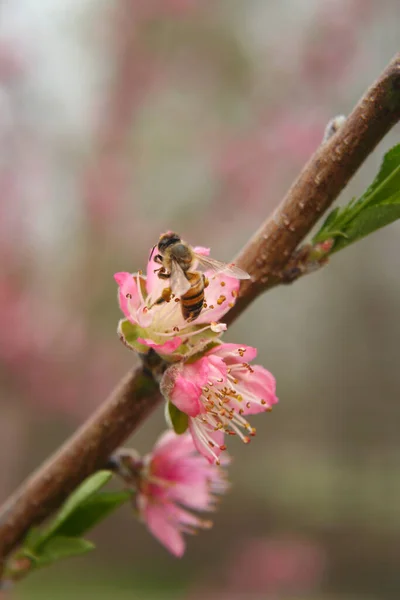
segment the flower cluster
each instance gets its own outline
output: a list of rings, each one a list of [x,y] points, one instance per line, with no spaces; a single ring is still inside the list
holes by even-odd
[[[204,298],[200,313],[192,320],[185,319],[182,310],[182,296],[175,295],[170,287],[169,276],[159,277],[160,268],[152,253],[148,262],[146,276],[141,273],[116,273],[115,278],[119,287],[118,293],[119,303],[125,318],[119,322],[118,333],[124,344],[142,354],[152,350],[158,353],[168,365],[161,379],[160,389],[166,400],[169,425],[181,436],[172,433],[159,441],[152,454],[135,463],[135,473],[139,473],[136,485],[138,492],[136,506],[151,532],[174,554],[181,555],[184,547],[181,533],[206,524],[181,507],[203,510],[210,510],[213,491],[225,489],[219,466],[225,463],[226,435],[237,435],[247,444],[255,433],[255,429],[247,420],[247,416],[271,410],[277,399],[275,392],[275,380],[272,374],[261,366],[251,364],[257,353],[254,347],[222,342],[220,338],[227,326],[219,321],[234,304],[238,293],[239,281],[223,272],[205,274],[208,284],[203,290]],[[203,248],[194,248],[197,254],[207,256],[210,250]],[[200,453],[193,457],[194,448]],[[205,491],[205,481],[210,487]]]

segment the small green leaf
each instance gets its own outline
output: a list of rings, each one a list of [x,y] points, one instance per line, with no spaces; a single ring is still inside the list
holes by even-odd
[[[347,239],[341,238],[336,240],[332,253],[342,249],[350,243],[354,242],[379,229],[391,223],[400,218],[400,192],[393,199],[389,199],[386,203],[370,206],[361,212],[354,221],[350,222],[346,231]]]
[[[47,529],[37,534],[32,533],[32,537],[28,538],[26,546],[35,553],[50,539],[54,537],[65,521],[85,502],[102,487],[106,484],[113,475],[111,471],[101,470],[88,478],[72,493],[63,505]]]
[[[57,529],[57,535],[67,536],[69,537],[80,536],[92,528],[98,523],[103,520],[111,513],[123,504],[132,498],[132,493],[127,490],[116,492],[98,492],[79,505]]]
[[[23,547],[27,550],[34,550],[40,543],[43,538],[43,534],[40,528],[36,527],[32,527],[28,532],[24,540]]]
[[[335,252],[387,225],[400,218],[400,144],[391,149],[385,156],[378,174],[364,194],[357,200],[353,199],[346,207],[336,208],[330,213],[319,231],[313,239],[314,244],[320,243],[328,239],[336,240],[330,253]]]
[[[390,149],[385,155],[378,174],[371,185],[363,195],[362,198],[369,198],[373,197],[373,203],[376,204],[398,192],[400,185],[400,143]]]
[[[169,419],[174,430],[178,435],[185,433],[188,427],[188,415],[178,409],[175,405],[170,402],[169,401],[167,407]]]
[[[57,536],[50,539],[41,547],[40,552],[33,557],[31,557],[36,568],[42,567],[63,559],[84,554],[94,549],[96,545],[82,538]]]

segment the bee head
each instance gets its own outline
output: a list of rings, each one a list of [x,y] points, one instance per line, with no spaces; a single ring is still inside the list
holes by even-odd
[[[167,248],[180,242],[181,242],[181,239],[179,235],[173,232],[170,231],[166,233],[161,235],[159,239],[158,246],[158,250],[162,255],[167,249]]]

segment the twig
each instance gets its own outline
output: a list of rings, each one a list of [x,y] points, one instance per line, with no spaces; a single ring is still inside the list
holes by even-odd
[[[270,219],[266,221],[237,257],[236,263],[251,274],[251,280],[243,282],[237,303],[224,320],[231,322],[262,292],[280,283],[282,271],[296,248],[323,213],[335,199],[365,159],[400,117],[400,53],[393,60],[360,101],[337,133],[316,151]],[[147,365],[144,370],[139,368],[126,376],[103,405],[56,454],[22,485],[0,510],[0,557],[4,558],[21,540],[31,526],[47,517],[85,477],[104,465],[107,458],[140,424],[161,400],[155,380],[151,375],[154,365]]]
[[[383,72],[380,77],[367,91],[339,129],[331,138],[320,146],[303,169],[272,216],[265,222],[239,254],[235,262],[252,275],[251,280],[243,281],[238,300],[229,314],[229,320],[233,320],[237,315],[261,293],[281,283],[281,273],[296,248],[345,187],[350,179],[384,136],[400,120],[400,53],[398,53]]]

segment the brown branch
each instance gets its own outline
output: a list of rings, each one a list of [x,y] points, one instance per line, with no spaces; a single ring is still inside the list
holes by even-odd
[[[281,283],[281,272],[296,248],[345,187],[350,179],[384,136],[400,120],[400,52],[393,59],[378,79],[366,92],[339,130],[315,152],[287,193],[285,197],[272,216],[265,222],[239,254],[236,260],[237,264],[252,275],[252,279],[243,282],[240,291],[240,297],[229,314],[230,319],[234,318],[262,292]]]
[[[280,274],[296,248],[323,213],[335,199],[365,159],[389,130],[400,119],[400,53],[393,60],[360,101],[339,131],[317,150],[292,186],[281,204],[240,253],[236,262],[253,276],[251,280],[243,282],[237,303],[229,313],[227,321],[231,322],[263,291],[276,285],[281,281]],[[139,368],[126,376],[104,404],[53,457],[25,482],[0,510],[0,557],[4,557],[16,547],[31,526],[48,517],[84,478],[103,466],[107,458],[140,424],[161,400],[155,380],[151,375],[155,365],[148,365],[143,369]]]

